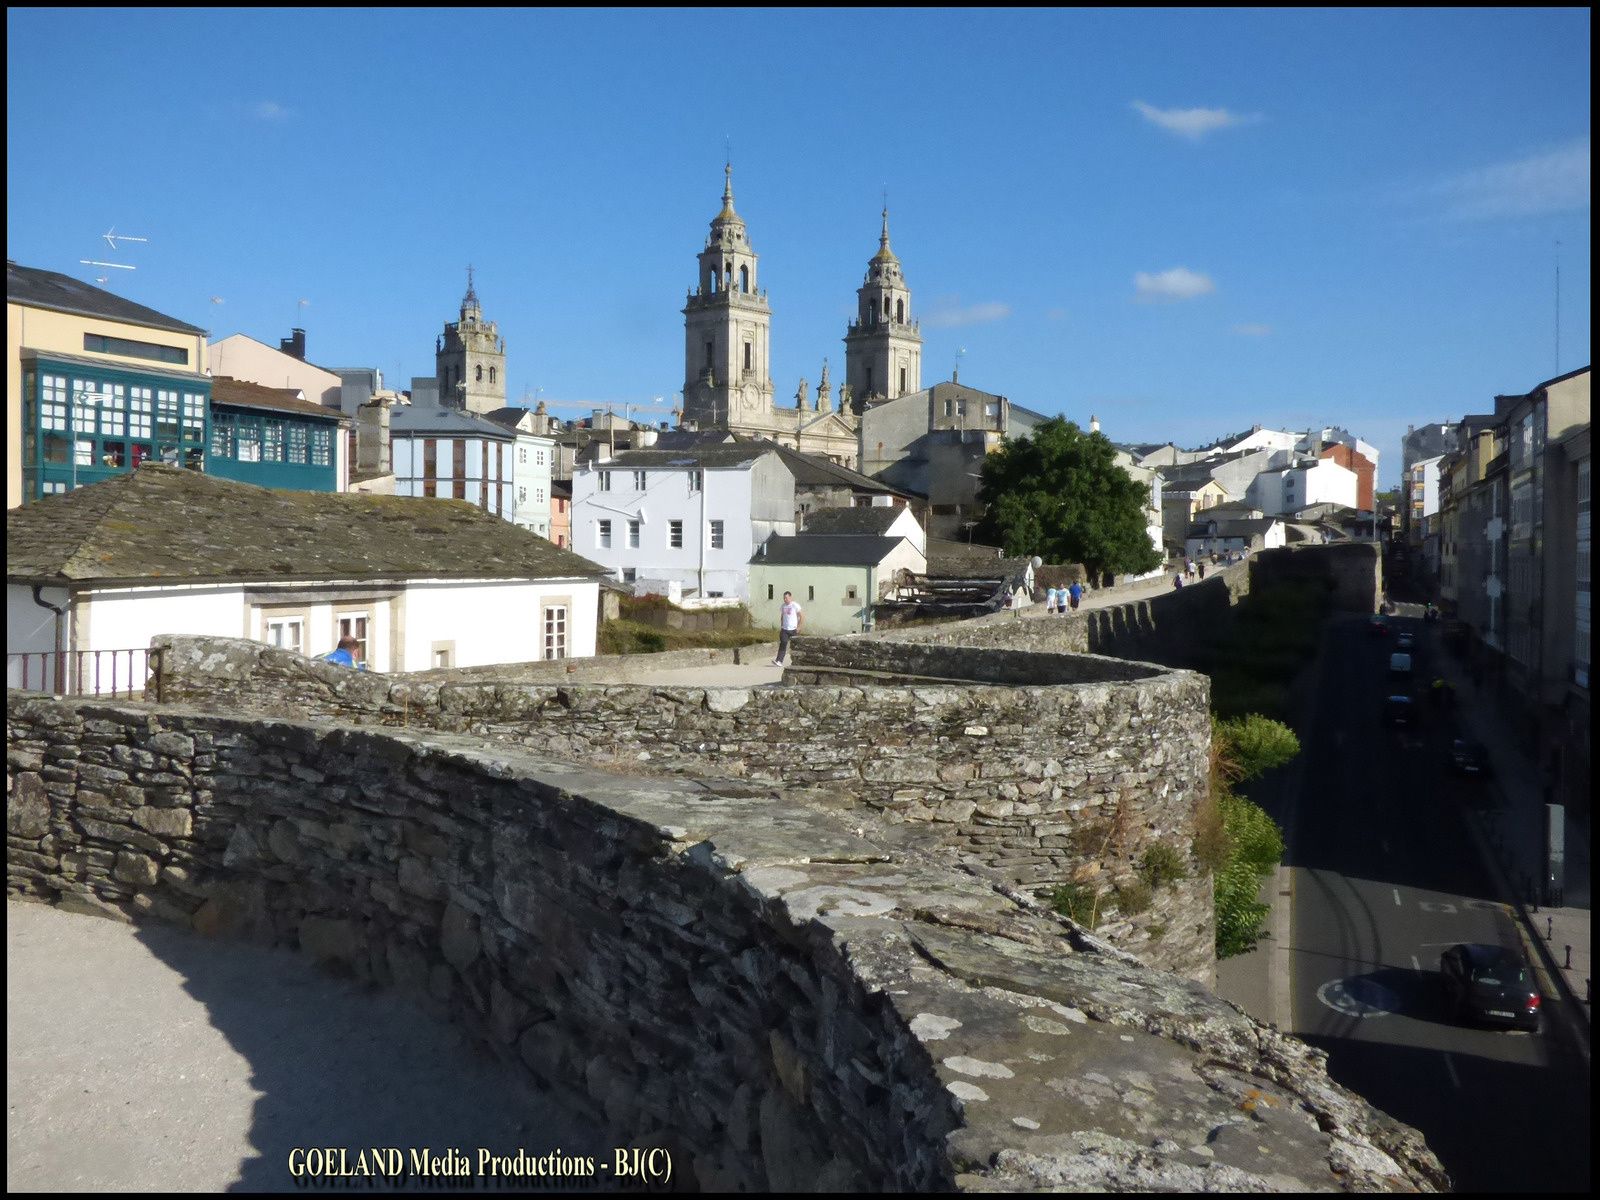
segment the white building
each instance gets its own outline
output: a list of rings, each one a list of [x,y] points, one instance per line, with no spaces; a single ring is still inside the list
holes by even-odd
[[[1315,504],[1330,503],[1353,509],[1358,507],[1358,479],[1356,473],[1328,459],[1302,459],[1291,466],[1260,472],[1250,484],[1245,497],[1250,506],[1270,516],[1296,512]]]
[[[1256,424],[1249,433],[1230,436],[1219,441],[1214,448],[1221,451],[1234,453],[1261,449],[1294,451],[1305,436],[1299,432],[1269,429]]]
[[[574,473],[571,524],[572,550],[604,566],[616,579],[644,592],[665,592],[667,582],[678,582],[685,596],[728,597],[749,601],[748,564],[756,549],[775,533],[795,533],[794,478],[773,449],[758,444],[707,445],[681,450],[638,450],[578,466]]]
[[[873,606],[894,590],[901,573],[926,574],[926,553],[902,533],[904,527],[897,524],[893,535],[807,532],[795,537],[774,536],[759,548],[750,565],[752,611],[775,622],[784,592],[790,592],[803,609],[805,634],[838,635],[862,632],[873,627]],[[885,509],[837,510],[872,513]]]
[[[392,406],[389,415],[391,462],[396,497],[461,499],[509,522],[515,515],[514,483],[516,432],[488,418],[454,407]]]
[[[119,671],[118,690],[142,690],[146,650],[155,636],[177,633],[250,638],[308,655],[327,654],[346,635],[357,638],[360,660],[372,671],[396,671],[592,656],[595,648],[600,568],[517,527],[462,504],[436,504],[396,497],[265,489],[164,466],[145,466],[125,476],[41,501],[10,514],[7,527],[7,645],[9,686],[69,683],[72,690],[107,691],[112,670]]]
[[[543,435],[547,425],[544,415],[522,407],[504,407],[486,414],[489,419],[513,431],[516,437],[512,484],[513,492],[513,522],[552,541],[552,486],[556,443],[553,437]]]
[[[840,535],[871,536],[906,539],[925,558],[927,550],[926,533],[909,508],[889,505],[872,505],[847,508],[824,508],[804,515],[803,535],[807,536]]]
[[[1287,540],[1284,522],[1273,517],[1220,519],[1204,518],[1191,525],[1185,541],[1186,554],[1191,559],[1218,554],[1239,553],[1248,554],[1284,546]]]

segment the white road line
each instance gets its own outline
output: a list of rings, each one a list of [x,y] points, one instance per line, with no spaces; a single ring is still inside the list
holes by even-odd
[[[1443,1057],[1453,1085],[1459,1090],[1461,1085],[1458,1075],[1451,1056],[1447,1053]]]
[[[1396,906],[1401,906],[1402,902],[1400,894],[1397,888],[1393,889],[1394,902]]]

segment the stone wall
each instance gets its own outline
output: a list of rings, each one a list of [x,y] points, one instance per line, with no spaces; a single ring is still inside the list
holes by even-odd
[[[668,1147],[679,1184],[740,1189],[1186,1190],[1434,1190],[1449,1183],[1421,1138],[1328,1080],[1323,1054],[1256,1022],[1192,983],[1141,966],[1014,895],[894,843],[891,829],[744,785],[610,777],[446,736],[199,714],[167,707],[117,707],[11,693],[8,697],[8,893],[106,916],[146,916],[292,946],[363,979],[408,990],[485,1041],[629,1145]]]
[[[598,656],[460,668],[440,668],[423,671],[390,674],[389,678],[440,684],[468,682],[516,682],[596,680],[617,683],[627,683],[660,670],[769,662],[775,655],[779,644],[774,641],[735,648],[698,648],[652,653]]]
[[[842,639],[801,639],[794,644],[797,673],[834,661],[892,668],[890,676],[794,687],[717,688],[617,686],[598,683],[437,683],[344,670],[248,641],[171,636],[157,641],[159,696],[167,702],[294,718],[425,728],[514,743],[571,760],[643,773],[716,774],[784,787],[823,789],[905,826],[900,835],[956,861],[997,870],[1011,883],[1039,890],[1071,882],[1100,892],[1104,936],[1158,965],[1210,983],[1214,972],[1214,918],[1211,881],[1191,859],[1196,813],[1208,787],[1208,688],[1204,676],[1113,660]],[[1146,894],[1137,886],[1146,852],[1159,842],[1187,863],[1187,876]],[[997,673],[1021,685],[960,682]],[[940,681],[905,684],[907,675]]]
[[[1377,612],[1384,592],[1381,550],[1378,544],[1370,542],[1346,542],[1319,546],[1295,546],[1264,552],[1251,560],[1252,576],[1258,588],[1270,587],[1283,582],[1314,580],[1329,585],[1335,608],[1342,611],[1369,614]]]

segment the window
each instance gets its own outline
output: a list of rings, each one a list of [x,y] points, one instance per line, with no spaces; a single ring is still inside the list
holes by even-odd
[[[944,414],[947,419],[954,415],[954,401],[947,398],[944,404]]]
[[[342,614],[337,619],[337,630],[335,638],[336,645],[346,637],[354,637],[358,644],[352,655],[358,665],[366,663],[368,659],[368,614],[364,612]]]
[[[305,464],[308,460],[308,430],[305,426],[298,424],[291,424],[287,429],[288,441],[288,462],[298,464]]]
[[[262,460],[269,462],[284,462],[284,430],[282,422],[269,419],[264,422],[262,433]]]
[[[155,425],[155,436],[158,441],[175,441],[179,438],[181,405],[179,394],[175,391],[158,388],[156,396]]]
[[[608,549],[612,547],[612,523],[608,518],[597,521],[597,548]]]
[[[544,659],[549,660],[563,659],[567,657],[567,608],[563,605],[547,606],[544,610]]]
[[[234,454],[235,432],[234,421],[232,417],[219,414],[213,420],[211,434],[211,455],[217,458],[232,458]]]
[[[310,431],[310,448],[312,464],[318,466],[330,466],[332,462],[332,437],[331,430],[324,428],[315,428]]]
[[[808,601],[815,601],[815,588],[813,584],[808,587]]]
[[[524,465],[527,463],[527,451],[525,447],[518,447],[518,463]]]
[[[627,523],[627,546],[631,549],[639,549],[641,544],[641,520],[631,519]]]
[[[747,266],[741,266],[739,270],[740,291],[744,293],[748,293],[750,289],[749,282],[749,271]]]
[[[423,475],[429,487],[437,476],[437,444],[436,439],[423,439]],[[432,491],[426,491],[425,494],[432,495]]]
[[[743,343],[743,366],[745,371],[749,371],[753,369],[753,345],[749,342]]]
[[[457,438],[451,440],[452,457],[452,473],[450,478],[458,484],[457,498],[464,498],[464,490],[458,486],[464,483],[466,476],[466,439]]]
[[[545,466],[545,456],[543,450],[535,450],[535,466]]]
[[[545,490],[541,487],[535,487],[535,503],[542,505],[545,501]]]
[[[184,393],[182,405],[182,422],[185,439],[199,441],[205,424],[206,399],[202,394],[192,393]],[[119,385],[116,389],[119,405],[121,389]]]
[[[682,548],[684,544],[683,537],[683,522],[680,518],[669,521],[669,545],[673,548]]]
[[[703,471],[698,469],[689,472],[689,488],[690,492],[698,492],[702,490],[704,484]]]
[[[518,503],[525,503],[527,500],[527,489],[520,486],[517,490],[517,497]]]
[[[303,619],[298,617],[292,618],[267,618],[265,624],[265,640],[268,645],[298,653],[303,653]]]
[[[86,352],[101,353],[184,365],[188,364],[188,352],[185,348],[165,346],[96,334],[85,333],[83,347]]]
[[[724,549],[724,522],[720,520],[711,520],[710,525],[710,544],[712,549]]]
[[[858,590],[856,585],[847,585],[845,592],[845,600],[848,602],[854,602],[858,600]]]
[[[597,471],[597,490],[601,492],[607,492],[611,491],[611,472],[606,470]]]
[[[624,568],[621,572],[621,578],[622,582],[629,583],[637,582],[637,570],[634,568]]]
[[[496,383],[497,375],[497,370],[493,365],[489,369],[489,381],[492,385]]]
[[[901,394],[905,394],[907,383],[907,373],[906,369],[902,367],[899,371],[899,390]]]
[[[644,492],[646,489],[646,484],[647,472],[640,470],[632,471],[633,483],[633,490],[636,492]]]
[[[772,601],[774,598],[774,585],[768,583],[767,588],[767,600]]]
[[[251,420],[240,424],[238,435],[237,460],[243,462],[259,462],[261,458],[261,432],[259,426]]]
[[[67,381],[65,377],[50,375],[42,375],[40,381],[40,422],[43,429],[65,431],[67,427]]]
[[[714,365],[714,342],[709,340],[705,342],[705,367],[708,372],[712,370]]]

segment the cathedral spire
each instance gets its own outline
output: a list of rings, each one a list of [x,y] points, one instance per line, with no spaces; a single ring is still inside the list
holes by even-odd
[[[463,318],[468,311],[481,311],[481,305],[475,291],[474,280],[474,269],[470,264],[467,269],[468,277],[468,286],[462,301],[461,307]]]
[[[731,162],[725,162],[725,185],[722,200],[722,209],[712,223],[714,227],[724,223],[742,223],[734,208],[734,200],[731,182]]]

